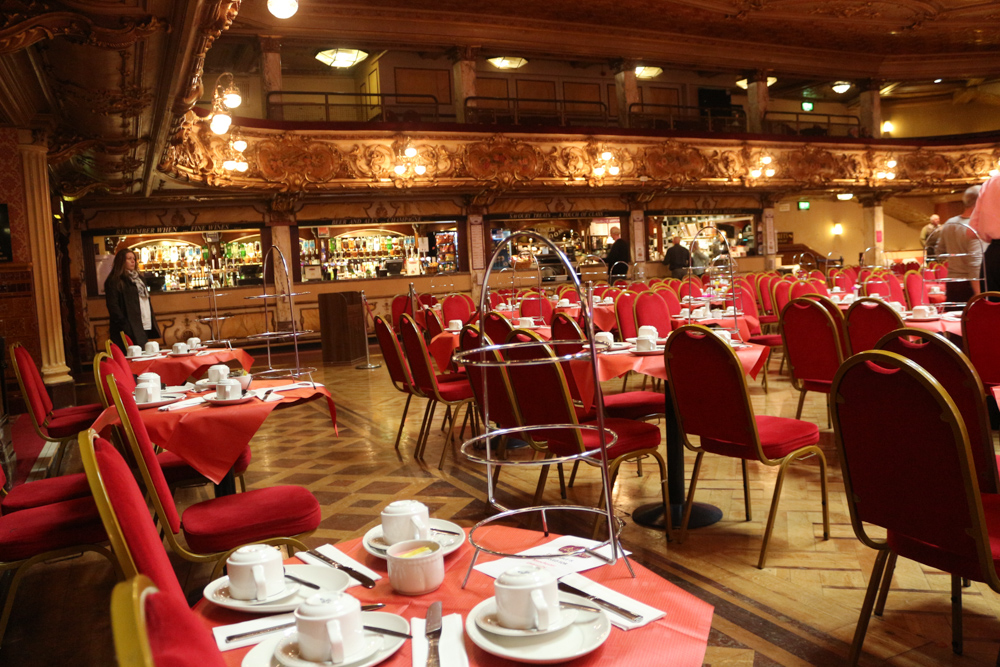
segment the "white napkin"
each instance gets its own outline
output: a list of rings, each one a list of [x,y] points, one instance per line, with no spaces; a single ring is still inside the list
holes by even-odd
[[[214,352],[214,350],[202,350],[204,351],[200,351],[195,355],[198,356],[205,356]]]
[[[345,554],[334,546],[330,544],[326,544],[316,548],[317,551],[334,561],[340,564],[355,570],[375,580],[382,578],[379,574]],[[295,553],[295,557],[307,564],[331,567],[326,563],[303,551],[300,551]],[[361,584],[352,577],[349,588]]]
[[[268,616],[238,623],[214,627],[213,632],[219,651],[225,651],[240,648],[257,644],[276,635],[279,631],[247,637],[230,642],[226,642],[226,638],[233,635],[275,627],[295,621],[293,612],[278,615]],[[292,628],[286,629],[285,633],[294,630],[294,624]]]
[[[167,386],[164,391],[170,393],[182,393],[191,391],[195,389],[195,385],[191,382],[187,382],[182,385],[172,386]]]
[[[196,397],[191,398],[157,408],[161,411],[169,411],[187,408],[196,406],[206,402],[204,397]]]
[[[666,615],[665,612],[645,604],[591,580],[579,574],[571,574],[561,578],[562,581],[589,594],[600,598],[633,613],[641,615],[641,620],[633,622],[618,614],[605,610],[612,624],[624,630],[639,628]]]
[[[318,382],[314,383],[304,381],[272,387],[263,387],[264,390],[270,389],[274,391],[287,391],[302,388],[323,387],[324,385]]]
[[[461,614],[448,614],[442,618],[442,630],[438,645],[441,667],[468,667],[469,663],[464,644],[463,623]],[[426,629],[425,618],[414,618],[410,619],[410,625],[412,660],[413,667],[426,667],[428,654],[428,643],[425,633]]]

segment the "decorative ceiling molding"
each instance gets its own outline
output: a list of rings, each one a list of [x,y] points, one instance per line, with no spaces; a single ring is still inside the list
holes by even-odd
[[[147,16],[139,18],[117,17],[118,27],[101,26],[93,17],[74,12],[60,11],[49,11],[49,5],[43,3],[11,2],[2,2],[4,20],[0,28],[0,54],[12,53],[26,48],[40,41],[57,37],[67,37],[98,48],[115,50],[127,48],[157,32],[169,30],[169,25],[157,17]]]

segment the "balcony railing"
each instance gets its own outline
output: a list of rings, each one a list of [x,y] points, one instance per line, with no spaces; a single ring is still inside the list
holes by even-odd
[[[267,94],[267,118],[276,120],[311,122],[441,122],[441,106],[436,97],[431,95],[330,93],[299,91],[276,91]]]
[[[600,126],[617,125],[617,119],[611,119],[608,113],[607,106],[602,102],[568,101],[564,100],[477,96],[467,98],[465,104],[465,120],[469,123],[513,125],[576,126]]]
[[[634,103],[629,106],[629,115],[630,127],[640,129],[671,130],[694,132],[735,132],[744,133],[748,130],[745,112],[741,108],[728,106],[715,108],[660,104]]]
[[[806,112],[766,112],[764,119],[764,132],[770,134],[786,134],[806,136],[834,136],[861,137],[861,131],[860,120],[857,116],[814,113]]]

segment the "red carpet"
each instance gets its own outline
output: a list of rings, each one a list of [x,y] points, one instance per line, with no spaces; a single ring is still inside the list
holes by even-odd
[[[14,417],[11,432],[14,449],[17,455],[17,466],[14,476],[13,484],[17,485],[25,482],[46,442],[36,434],[30,418],[26,413]]]

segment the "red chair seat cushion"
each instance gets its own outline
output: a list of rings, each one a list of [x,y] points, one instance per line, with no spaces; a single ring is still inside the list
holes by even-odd
[[[782,336],[779,334],[761,334],[759,335],[754,335],[749,338],[748,342],[753,344],[764,345],[770,347],[779,347],[783,345]]]
[[[160,591],[146,597],[145,604],[146,628],[153,660],[156,667],[189,667],[194,664],[200,667],[224,667],[226,663],[219,650],[212,634],[197,615],[188,608],[184,600],[175,595]]]
[[[645,449],[653,449],[659,446],[661,438],[658,426],[649,423],[625,419],[606,418],[604,427],[618,435],[618,442],[607,450],[610,458],[615,458],[634,451]],[[550,432],[552,437],[548,440],[548,447],[554,453],[560,456],[577,453],[575,441],[570,440],[571,434],[569,429],[558,432]],[[598,430],[579,430],[584,446],[587,450],[597,449],[600,445]],[[583,424],[597,426],[597,421],[588,421]],[[607,441],[612,441],[609,434]]]
[[[804,380],[802,383],[803,388],[807,391],[819,392],[829,394],[832,388],[832,382],[820,380]]]
[[[218,498],[193,505],[183,512],[182,527],[189,547],[198,554],[227,551],[235,547],[269,538],[295,535],[315,530],[321,519],[320,505],[312,493],[302,487],[288,485],[264,488]]]
[[[72,474],[43,479],[15,486],[7,496],[0,503],[0,514],[4,515],[31,508],[43,506],[72,499],[90,497],[91,493],[86,477],[83,473]]]
[[[49,436],[55,438],[62,438],[74,435],[90,427],[104,410],[98,403],[90,406],[76,406],[72,408],[54,410],[51,414],[45,429]]]
[[[472,388],[467,379],[458,381],[438,384],[438,392],[443,399],[448,402],[459,402],[471,398],[473,394]]]
[[[459,373],[451,373],[439,375],[436,376],[438,383],[445,383],[462,381],[468,379],[467,373],[461,372]]]
[[[816,444],[819,439],[819,427],[813,423],[795,419],[761,415],[755,417],[763,452],[769,459],[779,459],[802,447]],[[703,437],[700,445],[709,452],[737,458],[756,459],[756,452],[747,445],[711,439]]]
[[[108,540],[95,504],[91,496],[24,510],[0,517],[0,562],[9,562],[21,560],[46,552],[79,545],[100,544]]]
[[[661,393],[649,391],[634,391],[608,395],[604,395],[604,402],[605,412],[608,417],[634,420],[653,415],[664,414],[666,397]]]
[[[771,324],[779,322],[779,317],[775,315],[763,314],[759,316],[759,323],[762,325],[767,324]]]

